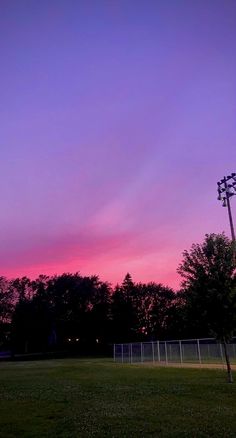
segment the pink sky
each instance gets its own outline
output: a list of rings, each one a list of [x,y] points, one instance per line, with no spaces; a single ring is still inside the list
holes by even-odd
[[[48,274],[79,271],[83,274],[96,274],[111,282],[120,282],[129,270],[135,281],[156,281],[178,288],[179,280],[176,272],[183,250],[203,240],[205,233],[229,231],[227,213],[216,199],[216,182],[226,174],[236,171],[236,130],[235,125],[236,103],[236,4],[234,0],[158,0],[70,1],[2,0],[0,6],[0,40],[2,59],[0,70],[0,108],[1,132],[0,189],[1,203],[0,226],[0,275],[13,276]],[[236,199],[232,199],[232,211],[236,217]]]

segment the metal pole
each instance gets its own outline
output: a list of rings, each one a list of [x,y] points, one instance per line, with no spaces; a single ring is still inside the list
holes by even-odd
[[[160,358],[160,348],[159,341],[157,341],[157,345],[158,357],[158,361],[160,362],[161,361]]]
[[[124,361],[123,348],[123,344],[121,345],[122,357],[122,364]]]
[[[180,359],[181,365],[183,363],[182,350],[182,346],[181,341],[180,339],[179,344],[180,355]]]
[[[132,353],[132,342],[130,345],[130,362],[132,363],[133,362]]]
[[[224,182],[226,194],[226,201],[228,212],[230,225],[232,240],[235,241],[235,234],[233,220],[232,215],[230,202],[230,198],[228,190],[227,181],[226,183],[226,179],[224,176]]]
[[[197,339],[197,344],[198,356],[199,362],[201,365],[201,359],[200,346],[199,339]]]
[[[143,362],[143,344],[141,341],[141,362]]]
[[[167,348],[167,344],[165,341],[165,351],[166,365],[168,363],[168,359]]]
[[[230,201],[230,199],[227,193],[227,203],[229,219],[231,232],[232,240],[234,241],[236,240],[234,226],[232,216]]]
[[[225,176],[224,175],[223,179],[217,182],[218,190],[217,188],[218,194],[218,200],[223,202],[222,206],[227,207],[231,232],[232,240],[234,243],[234,249],[233,247],[234,255],[235,260],[236,258],[236,252],[235,243],[236,239],[233,221],[230,199],[232,196],[236,195],[236,173],[232,173],[231,175]]]
[[[114,344],[113,347],[113,357],[114,363],[116,360],[116,353],[115,355],[116,348],[116,344]]]

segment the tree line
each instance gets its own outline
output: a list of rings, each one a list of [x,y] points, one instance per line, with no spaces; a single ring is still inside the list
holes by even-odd
[[[226,342],[236,333],[236,287],[235,264],[235,245],[223,234],[206,235],[203,244],[193,244],[189,251],[185,251],[178,271],[182,278],[181,289],[176,292],[171,288],[155,282],[144,283],[134,282],[130,274],[126,275],[122,283],[113,287],[107,282],[101,281],[98,276],[82,276],[79,272],[74,274],[68,273],[52,276],[41,275],[33,280],[27,277],[11,279],[0,277],[0,341],[1,349],[9,349],[14,353],[23,353],[72,350],[83,353],[100,353],[113,343],[146,341],[160,339],[177,339],[213,336]]]

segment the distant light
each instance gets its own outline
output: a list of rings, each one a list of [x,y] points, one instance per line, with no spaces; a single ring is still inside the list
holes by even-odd
[[[96,339],[96,343],[99,343],[99,339]]]
[[[76,338],[76,342],[80,341],[79,340],[79,338]]]
[[[68,338],[68,342],[71,342],[71,338]]]

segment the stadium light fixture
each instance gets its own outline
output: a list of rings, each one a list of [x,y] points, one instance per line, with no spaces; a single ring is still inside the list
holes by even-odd
[[[227,206],[226,199],[224,196],[222,206],[225,207]]]
[[[232,173],[232,174],[225,177],[218,182],[217,183],[217,189],[218,195],[217,199],[222,202],[222,207],[227,207],[230,225],[232,240],[234,241],[236,240],[232,215],[231,207],[230,202],[230,198],[235,195],[236,195],[236,173]],[[224,196],[222,196],[222,193],[224,193]]]

